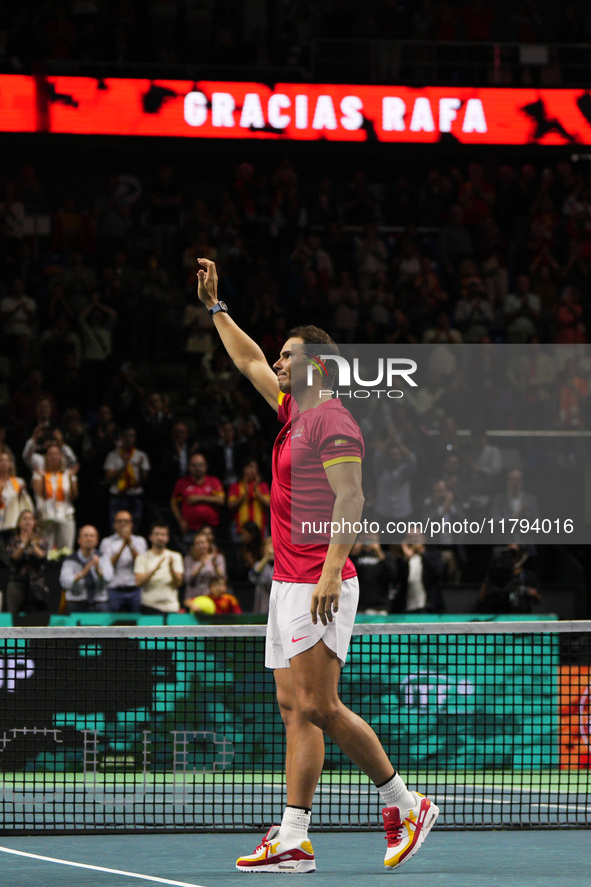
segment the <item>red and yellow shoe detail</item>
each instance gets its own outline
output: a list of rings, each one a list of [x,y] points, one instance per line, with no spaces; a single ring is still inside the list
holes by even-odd
[[[265,837],[261,845],[249,856],[240,857],[237,861],[236,866],[239,870],[252,872],[254,871],[279,873],[283,871],[304,872],[315,870],[314,852],[311,842],[306,839],[299,845],[293,848],[286,848],[281,850],[281,841],[273,841],[279,831],[278,827],[273,827]]]
[[[383,813],[384,823],[387,834],[388,848],[384,862],[386,867],[392,869],[397,868],[409,859],[417,852],[437,818],[439,810],[430,800],[419,794],[415,793],[420,802],[401,820],[399,808],[384,808]]]

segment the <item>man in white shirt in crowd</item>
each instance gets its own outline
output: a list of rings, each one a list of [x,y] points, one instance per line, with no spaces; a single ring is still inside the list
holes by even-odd
[[[133,519],[131,513],[127,511],[120,511],[116,513],[113,526],[114,534],[103,539],[100,546],[100,554],[109,557],[113,570],[113,577],[108,586],[109,610],[113,612],[141,612],[141,589],[137,586],[134,571],[134,565],[137,557],[147,551],[147,544],[145,539],[140,536],[133,535]]]
[[[180,610],[178,590],[183,581],[184,569],[182,556],[177,552],[172,551],[167,548],[169,541],[169,531],[166,525],[155,523],[152,527],[149,538],[152,547],[135,559],[134,569],[136,585],[141,589],[141,612],[147,614],[157,614],[176,613]]]
[[[392,605],[391,612],[424,613],[439,613],[446,610],[441,588],[444,569],[444,564],[440,551],[425,545],[425,537],[418,533],[408,535],[400,550],[400,555],[397,559],[397,592]]]
[[[106,481],[109,485],[110,499],[110,519],[113,524],[116,512],[123,510],[131,511],[135,527],[140,527],[143,515],[143,500],[144,488],[150,469],[150,464],[147,454],[141,450],[136,448],[136,429],[129,427],[123,431],[118,447],[107,455],[104,465]]]
[[[396,432],[392,429],[390,440],[384,444],[379,443],[374,454],[373,466],[376,488],[374,508],[377,516],[384,520],[405,520],[411,515],[412,508],[411,491],[411,481],[417,465],[417,456],[406,447]]]
[[[82,527],[78,534],[78,550],[63,561],[60,573],[60,583],[66,598],[66,611],[68,615],[75,612],[109,612],[107,587],[113,576],[113,570],[110,559],[98,553],[99,535],[95,527],[88,525]]]

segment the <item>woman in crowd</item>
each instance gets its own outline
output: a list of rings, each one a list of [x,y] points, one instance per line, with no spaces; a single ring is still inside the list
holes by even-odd
[[[258,614],[264,614],[269,612],[269,603],[274,567],[274,547],[270,536],[263,541],[263,553],[262,558],[255,563],[249,572],[249,579],[255,586],[253,613]]]
[[[227,578],[225,558],[222,554],[214,550],[212,545],[205,534],[200,533],[195,535],[190,550],[184,559],[185,573],[185,587],[184,600],[185,606],[189,605],[190,601],[199,596],[208,594],[211,579],[215,577]]]
[[[22,611],[47,609],[47,587],[45,581],[45,573],[48,545],[38,531],[35,516],[31,510],[25,510],[19,516],[17,528],[7,545],[7,552],[9,560],[9,576],[7,584],[7,609],[14,618]]]
[[[231,575],[235,581],[246,582],[248,579],[249,572],[254,565],[262,557],[262,535],[259,527],[254,521],[247,521],[242,526],[240,533],[240,542],[234,547],[231,568]]]
[[[41,532],[48,542],[49,549],[63,550],[68,549],[70,553],[73,549],[75,534],[75,515],[73,503],[78,494],[78,481],[73,468],[65,470],[61,448],[54,444],[49,446],[46,452],[43,472],[35,472],[32,483],[36,498],[38,515]]]
[[[0,532],[4,533],[10,530],[14,530],[17,525],[19,514],[25,509],[32,509],[33,504],[28,494],[25,481],[21,478],[16,476],[14,461],[10,453],[6,451],[0,451]]]

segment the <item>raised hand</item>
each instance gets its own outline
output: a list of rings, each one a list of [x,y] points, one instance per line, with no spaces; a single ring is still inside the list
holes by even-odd
[[[216,267],[214,262],[206,258],[198,258],[199,265],[204,266],[197,272],[198,282],[198,296],[201,302],[209,309],[218,302],[217,291],[218,280]]]

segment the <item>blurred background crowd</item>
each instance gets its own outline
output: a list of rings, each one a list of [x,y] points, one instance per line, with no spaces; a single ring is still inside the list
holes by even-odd
[[[311,41],[315,38],[343,38],[428,41],[514,41],[522,44],[546,41],[569,44],[583,44],[591,36],[591,16],[587,4],[573,0],[562,6],[546,0],[523,0],[517,4],[502,0],[421,0],[420,4],[404,0],[369,0],[361,7],[352,0],[283,0],[274,3],[267,0],[138,0],[47,0],[41,3],[23,2],[14,7],[5,5],[0,21],[0,62],[7,71],[25,72],[39,60],[66,62],[153,63],[211,63],[221,65],[269,65],[296,68],[309,65]]]
[[[403,163],[394,170],[350,161],[328,168],[270,151],[256,163],[233,150],[206,171],[187,162],[190,153],[154,164],[145,153],[119,174],[114,154],[96,168],[36,154],[30,162],[5,162],[0,195],[0,524],[12,581],[25,569],[10,554],[19,512],[27,507],[37,523],[22,539],[35,568],[43,555],[57,560],[79,550],[78,533],[90,526],[97,537],[79,565],[68,601],[83,601],[91,583],[94,604],[116,607],[111,591],[132,586],[150,570],[133,568],[130,544],[125,544],[126,581],[95,564],[78,576],[125,519],[126,534],[166,540],[158,551],[179,553],[191,562],[160,553],[160,580],[174,592],[168,605],[177,608],[209,593],[209,579],[223,579],[240,599],[217,606],[263,610],[273,556],[267,538],[271,448],[277,429],[267,408],[230,363],[196,294],[197,257],[217,262],[221,295],[235,318],[274,362],[291,326],[304,322],[324,327],[340,343],[434,344],[427,383],[397,411],[395,424],[386,428],[369,408],[361,418],[367,450],[377,455],[365,475],[365,495],[372,512],[399,518],[437,513],[536,515],[535,474],[527,449],[510,449],[485,435],[493,427],[576,429],[587,428],[591,365],[578,357],[557,362],[545,343],[586,344],[591,310],[591,189],[588,161],[560,159],[549,164],[480,162],[436,166]],[[471,370],[453,356],[456,344],[528,344],[528,358],[486,369],[500,391],[491,412],[466,415],[464,392]],[[362,602],[369,609],[443,609],[441,594],[405,602],[404,577],[412,553],[374,548],[365,554],[380,561],[381,591]],[[491,551],[453,544],[441,537],[432,566],[439,583],[482,582]],[[567,444],[551,469],[563,473],[565,486],[582,470],[585,453]],[[539,550],[516,536],[513,561],[543,569]],[[132,606],[153,608],[147,591]],[[116,574],[119,557],[108,555]]]

